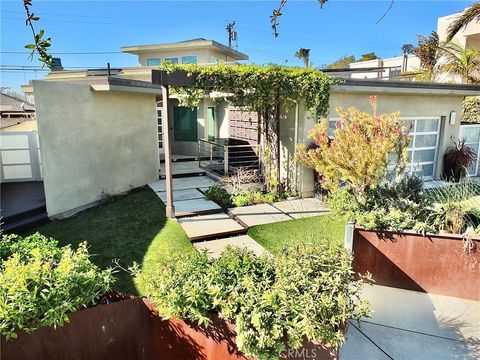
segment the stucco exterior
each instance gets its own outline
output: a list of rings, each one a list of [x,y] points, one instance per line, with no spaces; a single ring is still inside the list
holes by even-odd
[[[378,93],[378,113],[400,112],[400,116],[405,118],[412,117],[440,117],[441,121],[440,132],[435,170],[435,177],[439,179],[443,166],[443,155],[448,147],[458,140],[461,117],[462,95],[428,95],[393,93]],[[281,124],[281,158],[282,164],[281,175],[285,179],[288,172],[291,175],[295,173],[295,166],[292,162],[295,149],[295,109],[293,108],[286,115]],[[339,106],[346,108],[354,106],[363,111],[372,112],[367,93],[346,92],[333,90],[330,96],[329,107],[329,119],[338,117],[335,108]],[[296,180],[292,185],[302,196],[311,196],[314,192],[314,179],[312,170],[301,165],[298,165]],[[317,120],[300,105],[298,113],[298,143],[308,143],[308,132],[313,127]],[[451,111],[455,111],[457,116],[455,124],[448,124]]]
[[[158,178],[159,160],[156,129],[155,106],[155,94],[114,92],[94,92],[88,84],[45,81],[33,81],[36,103],[38,127],[42,157],[47,210],[49,217],[61,217],[95,203],[108,195],[121,193],[146,184]]]

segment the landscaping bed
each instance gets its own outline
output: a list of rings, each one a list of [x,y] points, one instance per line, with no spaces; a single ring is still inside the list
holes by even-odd
[[[355,228],[353,242],[353,271],[363,274],[370,272],[376,284],[411,290],[445,295],[476,300],[480,300],[480,241],[480,237],[473,237],[467,238],[461,235],[447,234],[440,234],[423,236],[413,232],[395,232],[371,231]]]

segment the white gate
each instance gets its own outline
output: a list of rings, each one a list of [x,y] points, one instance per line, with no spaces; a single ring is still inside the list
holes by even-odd
[[[37,132],[0,132],[0,164],[1,182],[37,181],[42,180],[41,159]]]

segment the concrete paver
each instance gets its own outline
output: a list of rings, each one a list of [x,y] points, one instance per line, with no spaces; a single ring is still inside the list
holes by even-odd
[[[207,176],[193,176],[195,177],[173,178],[173,189],[176,190],[193,189],[214,186],[216,183],[216,181]],[[162,179],[148,184],[150,188],[156,192],[160,192],[165,191],[165,180]]]
[[[251,250],[258,256],[268,251],[264,248],[248,235],[242,235],[240,236],[236,236],[215,240],[194,243],[195,247],[200,250],[207,249],[210,257],[215,258],[219,257],[221,253],[227,246],[247,248]]]
[[[255,205],[233,208],[229,209],[230,213],[234,215],[239,221],[249,227],[253,226],[284,221],[291,220],[291,218],[280,210],[276,208],[269,204],[259,204]]]
[[[204,215],[178,219],[179,223],[186,233],[190,240],[200,240],[210,238],[210,239],[225,236],[238,234],[246,232],[245,228],[225,214],[221,213],[217,214]]]
[[[173,193],[173,201],[179,201],[197,199],[202,199],[205,197],[204,196],[201,192],[196,189],[185,189],[183,190],[174,190]],[[165,204],[167,200],[167,197],[166,192],[156,192],[156,193]]]
[[[279,202],[274,203],[273,206],[281,210],[290,216],[294,218],[300,218],[316,216],[322,215],[328,213],[329,210],[321,200],[314,198],[300,198],[302,199],[287,200]]]
[[[190,216],[199,214],[204,213],[221,212],[222,208],[214,202],[210,200],[202,199],[189,199],[191,200],[175,201],[174,200],[175,212],[176,217]]]
[[[205,170],[201,169],[198,164],[198,161],[182,161],[180,162],[172,162],[172,174],[175,175],[179,175],[201,173],[205,173]],[[161,162],[160,167],[160,173],[161,175],[165,175],[165,164]]]

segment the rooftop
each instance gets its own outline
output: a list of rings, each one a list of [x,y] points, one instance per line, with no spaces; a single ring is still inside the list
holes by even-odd
[[[203,38],[194,39],[172,43],[157,44],[125,46],[121,48],[122,51],[127,53],[138,54],[145,52],[168,50],[182,50],[196,48],[214,48],[237,60],[248,60],[249,56],[245,54],[233,49],[213,40],[207,40]]]

